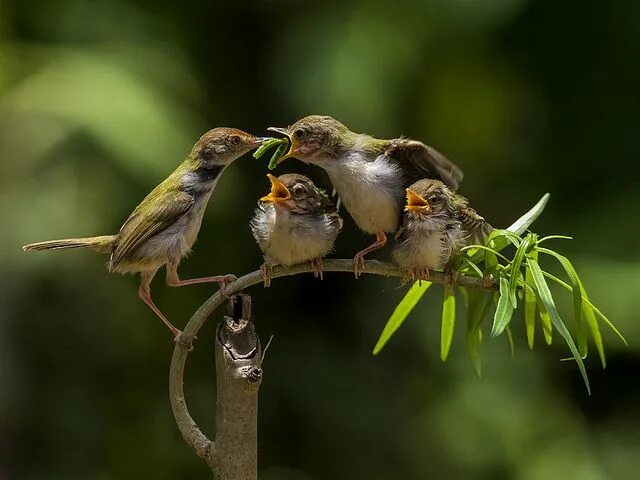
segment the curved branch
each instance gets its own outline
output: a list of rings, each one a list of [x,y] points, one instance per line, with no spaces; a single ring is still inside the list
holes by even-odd
[[[192,342],[210,314],[217,308],[226,301],[227,297],[263,281],[262,272],[258,270],[245,275],[228,285],[223,296],[219,291],[207,299],[192,316],[185,327],[179,341],[175,345],[170,367],[169,383],[171,405],[176,422],[185,441],[197,454],[211,466],[213,461],[212,454],[214,443],[205,436],[190,415],[184,396],[183,381],[185,364]],[[363,273],[391,277],[398,277],[402,275],[400,269],[390,264],[374,260],[370,260],[365,263],[366,268]],[[301,264],[290,267],[277,266],[273,268],[271,275],[272,279],[304,273],[313,273],[313,267],[309,264]],[[323,265],[324,272],[340,272],[353,273],[353,259],[326,259]],[[476,289],[491,290],[495,289],[494,284],[487,284],[485,279],[468,276],[459,276],[456,280],[456,285]],[[430,282],[441,284],[449,281],[448,276],[441,272],[431,272]]]

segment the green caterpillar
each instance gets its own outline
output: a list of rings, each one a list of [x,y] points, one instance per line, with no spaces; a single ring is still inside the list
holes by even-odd
[[[276,166],[281,157],[284,155],[288,148],[289,144],[288,140],[285,138],[270,138],[263,141],[260,147],[254,152],[253,157],[257,159],[261,158],[266,152],[276,146],[277,147],[270,159],[268,166],[268,170],[273,170]]]

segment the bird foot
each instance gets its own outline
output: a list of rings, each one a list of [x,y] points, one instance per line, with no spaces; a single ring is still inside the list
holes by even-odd
[[[183,333],[180,329],[175,329],[175,331],[173,331],[174,337],[174,342],[179,345],[187,347],[189,352],[193,350],[193,342],[189,342],[184,339],[183,337]],[[195,336],[193,340],[197,340],[198,336]]]
[[[320,278],[320,280],[323,280],[323,261],[322,257],[319,257],[314,259],[310,262],[312,269],[313,267],[313,273],[315,278]]]
[[[221,278],[218,282],[220,285],[220,292],[224,297],[229,298],[231,294],[229,294],[227,288],[229,284],[234,282],[237,281],[238,277],[232,274],[229,274],[221,276]]]
[[[355,255],[353,259],[354,265],[354,274],[356,279],[358,279],[365,270],[366,269],[365,264],[364,254],[360,252]]]
[[[403,285],[409,282],[413,282],[417,281],[421,284],[421,281],[430,281],[431,277],[428,269],[413,268],[413,269],[406,270],[403,274],[401,278],[401,284]]]
[[[261,270],[263,278],[263,284],[265,288],[266,288],[270,287],[271,283],[272,265],[266,264],[268,263],[263,263],[261,267]]]

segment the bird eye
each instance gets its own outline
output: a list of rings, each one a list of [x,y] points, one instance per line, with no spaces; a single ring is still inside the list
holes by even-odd
[[[428,199],[429,202],[432,203],[438,203],[440,201],[440,197],[436,195],[431,195]]]
[[[298,198],[302,197],[304,194],[304,188],[302,185],[298,184],[293,187],[292,192],[293,197]]]
[[[294,138],[297,140],[304,140],[304,139],[306,136],[306,132],[304,129],[300,128],[297,128],[293,133]]]
[[[229,140],[232,145],[236,146],[240,144],[241,140],[240,136],[236,135],[233,135],[229,137]]]

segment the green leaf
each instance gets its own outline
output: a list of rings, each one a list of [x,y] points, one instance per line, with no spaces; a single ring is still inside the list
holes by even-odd
[[[572,354],[576,361],[588,392],[590,395],[590,386],[584,363],[568,330],[561,318],[557,310],[551,293],[539,265],[535,260],[528,258],[527,261],[532,273],[533,279],[537,289],[538,297],[547,311],[555,328],[565,340]]]
[[[479,378],[481,378],[481,361],[479,353],[479,349],[482,339],[482,331],[480,327],[485,316],[491,304],[491,294],[477,290],[471,289],[463,289],[467,294],[466,329],[466,344],[470,362],[474,371]]]
[[[570,279],[573,296],[574,310],[574,316],[576,324],[576,336],[578,345],[578,349],[582,357],[587,356],[587,343],[586,332],[584,323],[584,319],[582,315],[583,307],[583,303],[582,299],[583,295],[580,281],[576,271],[570,261],[565,257],[552,250],[540,247],[536,249],[541,253],[552,256],[558,260]]]
[[[586,296],[583,296],[583,301],[589,305],[589,306],[602,321],[618,336],[625,346],[628,346],[628,343],[624,337],[621,333],[613,324]],[[543,271],[543,275],[549,278],[567,290],[572,291],[572,288],[568,284],[551,274],[547,272]]]
[[[432,283],[424,281],[414,283],[405,296],[396,307],[384,328],[373,350],[373,354],[376,355],[381,351],[389,340],[398,329],[402,325],[406,318],[424,294],[430,287]]]
[[[552,333],[553,332],[551,319],[545,307],[539,299],[537,299],[537,304],[541,322],[544,337],[547,345],[552,345]]]
[[[523,260],[528,249],[534,239],[533,234],[528,234],[523,240],[518,247],[514,256],[514,258],[510,265],[511,269],[508,292],[511,303],[514,309],[517,308],[517,304],[516,291],[519,280],[521,276],[521,268]]]
[[[597,351],[601,362],[602,368],[606,368],[606,359],[602,337],[596,317],[593,309],[589,304],[587,295],[581,282],[580,281],[581,290],[584,298],[587,300],[582,303],[583,313],[590,330]]]
[[[444,285],[444,297],[442,311],[441,336],[441,359],[444,363],[448,356],[453,338],[454,332],[456,310],[454,288],[450,285]]]
[[[500,278],[500,294],[494,316],[494,320],[491,333],[491,336],[495,337],[501,334],[507,326],[511,320],[514,309],[509,298],[509,285],[508,280],[502,276]]]
[[[515,348],[513,336],[510,326],[507,326],[506,329],[507,338],[509,343],[512,360],[515,356]]]
[[[549,240],[558,239],[573,240],[573,237],[561,235],[552,235],[544,237],[537,242],[538,245],[544,242]]]
[[[523,215],[510,226],[505,229],[507,231],[519,235],[524,234],[527,230],[540,215],[543,211],[549,201],[550,195],[547,193],[527,212]],[[510,242],[504,237],[494,240],[494,247],[497,252],[505,248]],[[482,259],[482,255],[479,251],[471,254],[471,258],[474,263],[479,263]]]
[[[550,198],[550,194],[546,193],[532,208],[509,227],[505,229],[518,235],[524,234],[527,230],[540,215],[544,210]]]
[[[474,263],[482,260],[482,253],[476,250],[481,250],[499,257],[506,262],[510,262],[508,258],[501,254],[496,250],[492,248],[487,246],[477,245],[472,245],[464,247],[459,251],[464,252],[469,250],[474,252],[471,259]]]
[[[471,261],[471,259],[461,254],[460,258],[465,262],[466,262],[469,267],[476,273],[478,277],[483,277],[483,273],[477,265]]]
[[[528,345],[531,350],[534,346],[536,313],[537,301],[535,292],[528,288],[524,288],[524,301],[525,303],[524,312],[526,333]],[[525,283],[529,285],[534,285],[534,284],[530,268],[525,263]],[[530,255],[537,261],[537,252],[533,251]]]

